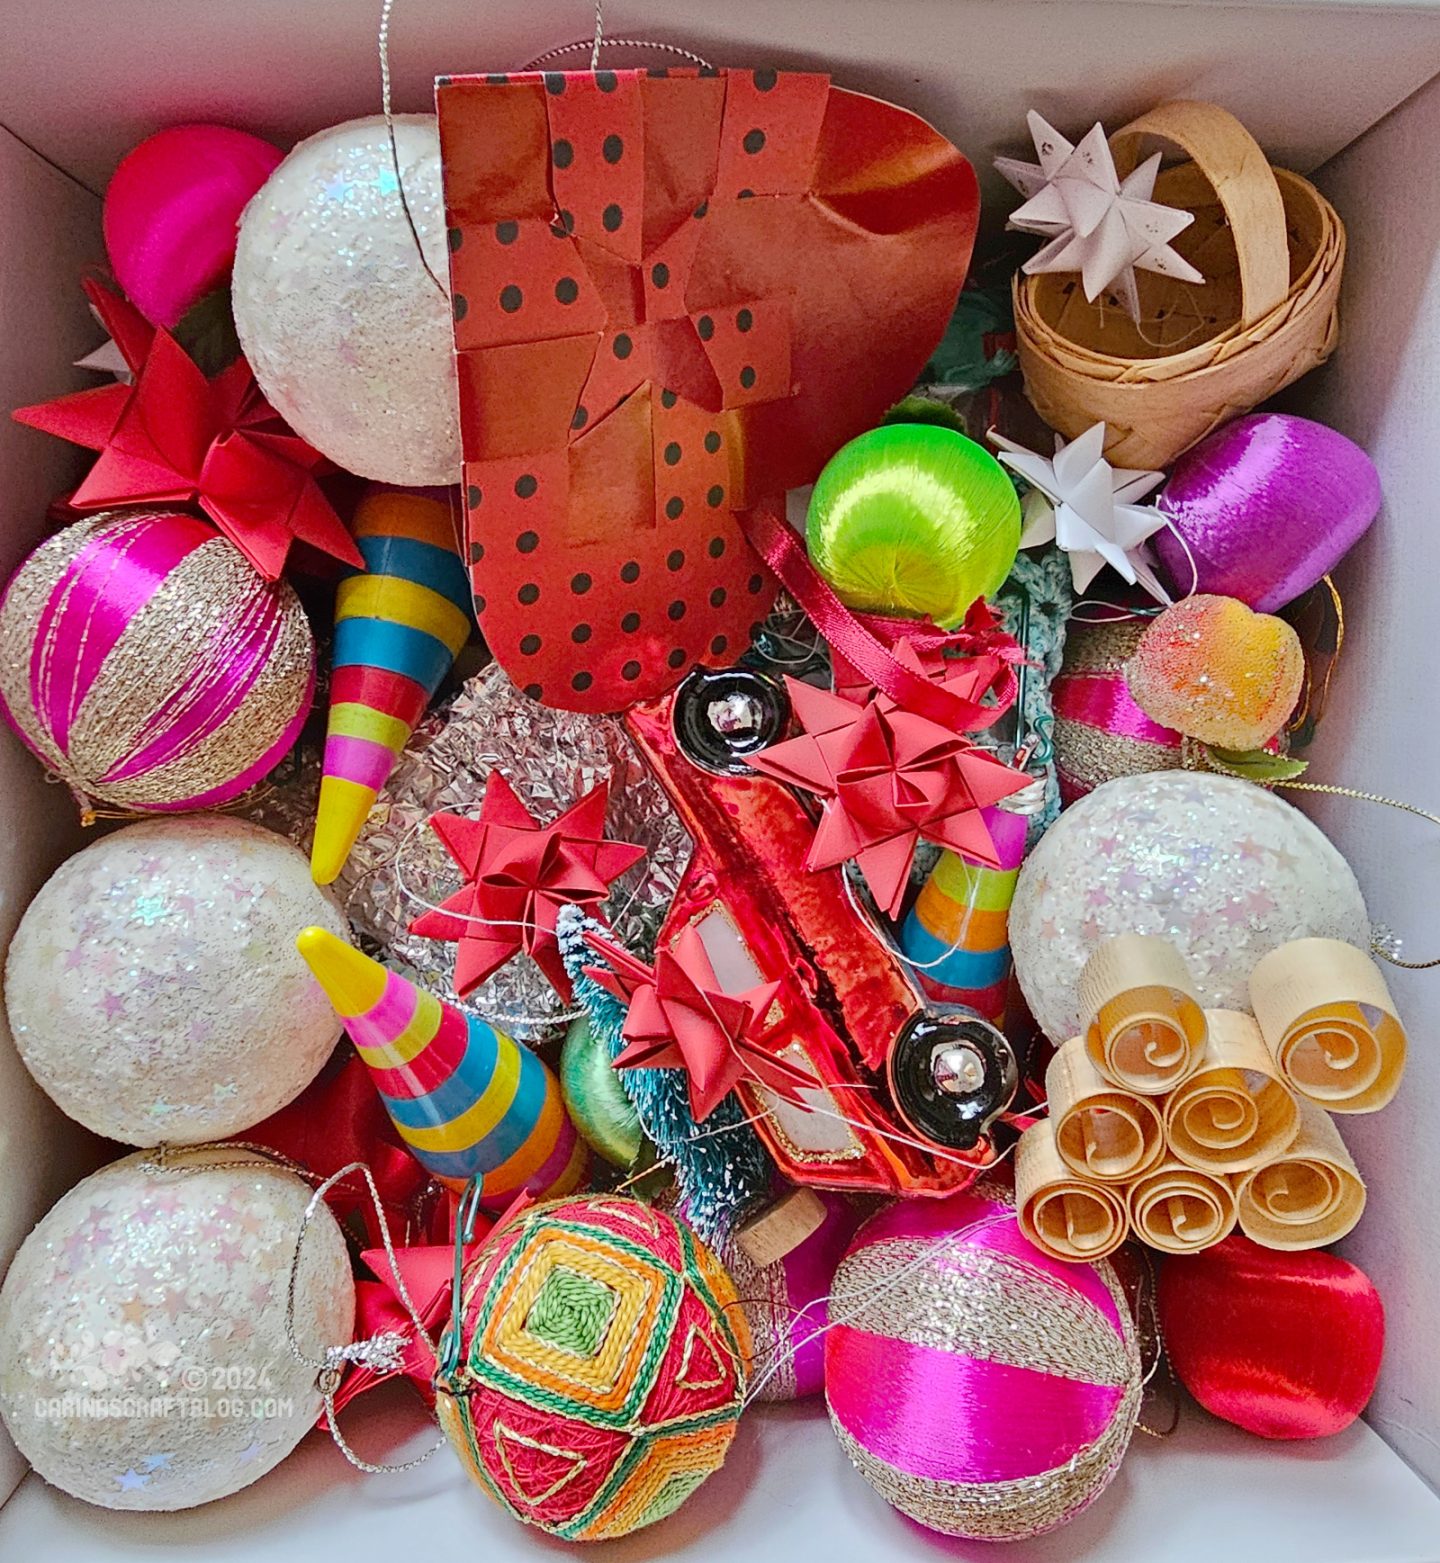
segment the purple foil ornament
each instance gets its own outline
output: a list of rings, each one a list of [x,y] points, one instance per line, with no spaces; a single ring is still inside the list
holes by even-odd
[[[1259,612],[1272,612],[1298,597],[1328,573],[1368,529],[1378,513],[1382,497],[1378,474],[1367,453],[1344,435],[1312,420],[1280,413],[1246,415],[1220,427],[1179,458],[1157,504],[1171,524],[1150,539],[1169,583],[1180,595],[1193,590],[1236,597]]]

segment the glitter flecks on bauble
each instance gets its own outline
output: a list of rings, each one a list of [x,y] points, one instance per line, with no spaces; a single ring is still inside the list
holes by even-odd
[[[313,1426],[321,1408],[316,1367],[329,1347],[350,1343],[356,1298],[344,1238],[325,1204],[318,1203],[305,1234],[294,1285],[294,1339],[305,1360],[293,1354],[286,1330],[290,1277],[310,1189],[298,1176],[260,1157],[230,1146],[169,1152],[163,1165],[147,1151],[111,1164],[79,1184],[42,1219],[19,1250],[0,1290],[0,1414],[20,1450],[43,1478],[79,1499],[111,1509],[165,1511],[201,1505],[246,1487],[280,1462]]]
[[[233,275],[233,302],[238,335],[261,389],[294,430],[338,465],[361,476],[402,485],[450,484],[460,477],[460,450],[438,134],[433,115],[398,115],[393,118],[399,178],[383,116],[354,120],[322,132],[297,146],[256,195],[242,217]]]
[[[4,996],[18,1050],[36,1080],[66,1113],[97,1133],[132,1145],[193,1144],[243,1131],[293,1099],[319,1071],[340,1035],[340,1022],[294,947],[296,929],[317,921],[343,938],[345,920],[311,878],[307,860],[289,842],[256,825],[228,817],[204,815],[137,823],[93,843],[60,866],[27,909],[9,949]]]
[[[1044,836],[1021,870],[1010,915],[1010,936],[1017,978],[1037,1021],[1052,1041],[1062,1042],[1083,1029],[1077,979],[1085,962],[1102,940],[1125,932],[1167,937],[1185,958],[1205,1008],[1247,1009],[1247,976],[1262,956],[1292,939],[1326,936],[1368,948],[1369,922],[1359,885],[1342,855],[1305,815],[1254,783],[1206,773],[1163,772],[1108,781],[1067,810]]]

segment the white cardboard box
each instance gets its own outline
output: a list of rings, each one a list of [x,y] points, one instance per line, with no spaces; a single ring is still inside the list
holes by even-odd
[[[1276,161],[1316,175],[1350,227],[1341,347],[1332,364],[1291,390],[1285,405],[1330,422],[1369,448],[1387,493],[1381,520],[1342,569],[1349,639],[1313,775],[1440,810],[1433,626],[1440,596],[1440,4],[1152,2],[1148,0],[609,0],[608,32],[681,44],[721,64],[812,67],[923,112],[972,158],[992,199],[991,155],[1021,147],[1027,106],[1074,130],[1101,116],[1110,127],[1167,96],[1212,97],[1241,115]],[[101,259],[98,194],[120,154],[159,125],[204,117],[286,140],[378,107],[374,0],[0,0],[0,403],[6,408],[91,382],[63,366],[98,341],[75,282],[82,262]],[[1386,1365],[1368,1422],[1321,1444],[1271,1445],[1249,1438],[1193,1409],[1167,1443],[1140,1437],[1107,1497],[1068,1529],[1004,1553],[1016,1563],[1188,1563],[1224,1552],[1226,1563],[1440,1563],[1440,1200],[1440,973],[1393,973],[1391,981],[1415,1043],[1402,1095],[1380,1116],[1346,1121],[1346,1137],[1372,1189],[1367,1217],[1345,1248],[1381,1286],[1390,1322]],[[316,1436],[251,1490],[178,1516],[110,1515],[64,1498],[0,1449],[0,1555],[69,1563],[174,1557],[202,1563],[392,1562],[417,1549],[501,1560],[554,1556],[562,1545],[507,1521],[473,1490],[446,1453],[409,1476],[363,1478]],[[817,1405],[751,1413],[726,1467],[672,1520],[597,1552],[613,1559],[861,1560],[991,1556],[991,1548],[936,1538],[894,1515],[846,1465]],[[397,0],[393,45],[397,109],[425,109],[436,72],[514,68],[539,51],[590,33],[590,0]],[[1342,801],[1314,812],[1355,866],[1374,917],[1401,932],[1412,955],[1440,954],[1440,838],[1411,816]],[[96,1145],[48,1107],[0,1036],[0,1264],[56,1195],[96,1159]],[[0,735],[0,940],[7,939],[31,895],[78,840],[67,801],[7,735]],[[82,455],[16,428],[0,420],[0,569],[8,572],[43,531],[45,501],[82,470]],[[403,1398],[352,1410],[363,1448],[393,1453],[417,1419]]]

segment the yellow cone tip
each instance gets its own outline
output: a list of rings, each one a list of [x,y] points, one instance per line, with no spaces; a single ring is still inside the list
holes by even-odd
[[[329,885],[340,874],[373,806],[377,794],[369,787],[338,776],[322,776],[311,857],[312,878],[316,884]]]
[[[387,983],[387,973],[383,967],[324,928],[313,925],[301,931],[296,940],[297,948],[342,1018],[361,1015],[372,1009],[381,996]]]

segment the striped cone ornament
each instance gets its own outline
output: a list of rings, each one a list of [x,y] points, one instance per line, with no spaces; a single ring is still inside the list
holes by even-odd
[[[470,633],[470,590],[456,547],[449,490],[395,490],[372,488],[357,508],[353,529],[366,568],[347,575],[338,586],[329,719],[311,869],[318,883],[331,883],[338,875],[398,757]]]
[[[454,1185],[480,1178],[482,1204],[502,1209],[521,1191],[542,1196],[569,1193],[581,1185],[588,1167],[588,1151],[566,1113],[555,1076],[536,1055],[501,1032],[389,970],[320,927],[302,931],[296,944],[342,1019],[402,1140],[434,1177]]]
[[[1025,849],[1028,821],[1023,815],[991,807],[982,812],[1000,863],[994,868],[954,851],[943,851],[902,926],[900,943],[928,997],[937,1001],[969,1008],[996,1025],[1003,1022],[1011,963],[1008,936],[1008,912]]]

